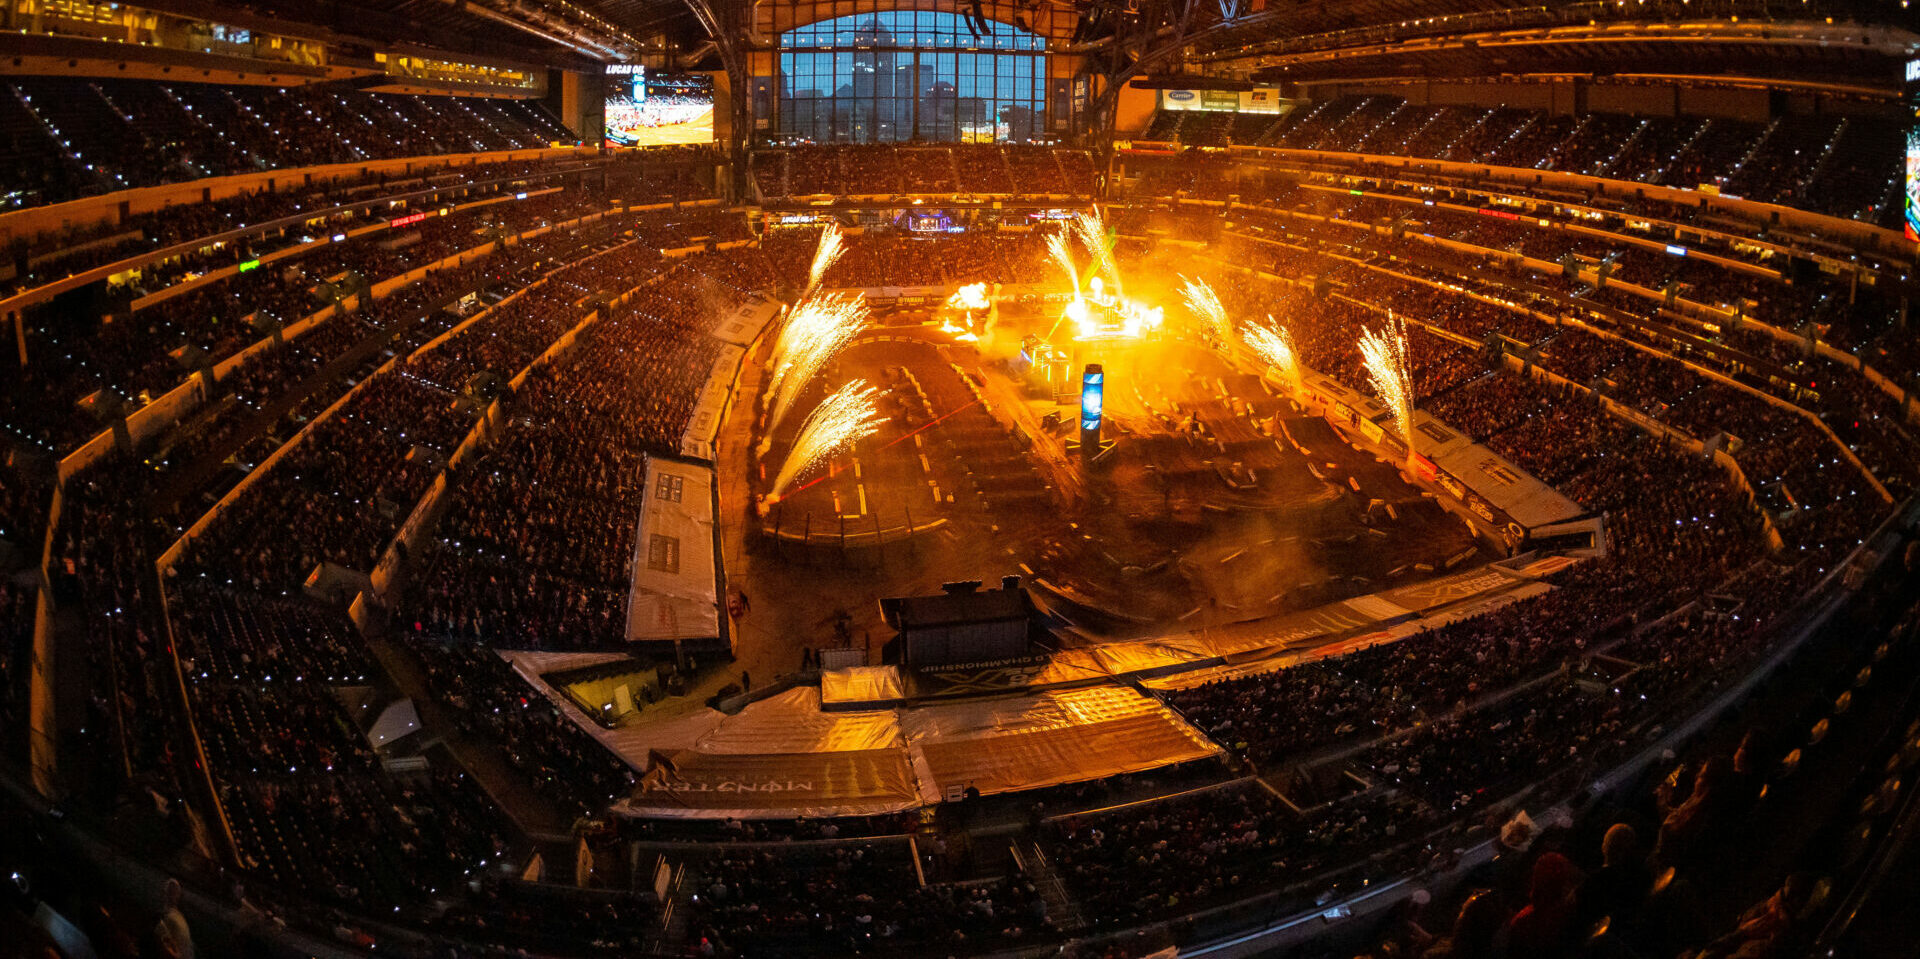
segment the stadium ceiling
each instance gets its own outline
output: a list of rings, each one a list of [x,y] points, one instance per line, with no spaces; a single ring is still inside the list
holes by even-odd
[[[1911,26],[1915,15],[1902,0],[1578,0],[1528,3],[1511,0],[1219,0],[1223,14],[1195,45],[1200,56],[1231,56],[1351,45],[1359,40],[1401,40],[1523,28],[1594,26],[1612,23],[1742,23],[1750,25],[1821,22],[1839,25]]]
[[[597,64],[698,48],[702,58],[721,23],[734,23],[754,33],[832,15],[888,9],[940,9],[1021,24],[1048,36],[1059,51],[1092,53],[1115,67],[1132,63],[1155,47],[1178,46],[1154,54],[1155,65],[1229,63],[1237,74],[1304,82],[1365,75],[1413,77],[1539,72],[1633,72],[1675,55],[1792,70],[1812,69],[1841,81],[1881,75],[1913,14],[1897,0],[1583,0],[1526,4],[1507,0],[330,0],[301,4],[278,0],[146,0],[146,6],[216,19],[226,9],[325,30],[341,43],[410,44],[587,69]],[[1890,41],[1799,44],[1766,32],[1793,23],[1842,31],[1862,23],[1899,36]],[[1653,44],[1647,38],[1603,35],[1621,26],[1669,27],[1685,23],[1742,32],[1718,42]],[[1581,29],[1594,35],[1578,39],[1565,33]]]
[[[1407,80],[1535,74],[1608,76],[1663,74],[1682,64],[1695,71],[1765,80],[1814,81],[1880,91],[1884,96],[1898,96],[1901,64],[1915,53],[1916,35],[1887,27],[1810,23],[1745,23],[1692,21],[1683,23],[1604,23],[1491,30],[1393,40],[1358,37],[1348,44],[1242,56],[1235,60],[1242,71],[1261,81],[1306,83],[1356,80]]]
[[[522,0],[323,0],[317,3],[290,3],[285,0],[142,0],[143,6],[184,15],[217,20],[230,11],[258,19],[320,29],[331,41],[350,45],[357,41],[372,45],[405,44],[575,68],[592,68],[601,63],[633,59],[661,50],[660,35],[677,22],[692,25],[691,11],[684,0]]]

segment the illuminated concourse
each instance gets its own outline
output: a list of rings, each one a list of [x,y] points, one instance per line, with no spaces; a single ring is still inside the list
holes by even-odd
[[[1413,957],[1895,957],[1913,955],[1920,747],[1920,415],[1913,307],[1920,242],[1920,33],[1898,0],[1504,3],[659,0],[122,4],[21,0],[0,8],[1,163],[0,646],[0,929],[20,956]]]

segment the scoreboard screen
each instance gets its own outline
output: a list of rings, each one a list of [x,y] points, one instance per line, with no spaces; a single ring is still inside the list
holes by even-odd
[[[1905,134],[1904,230],[1906,239],[1920,243],[1920,58],[1908,62],[1905,67],[1907,128]]]
[[[699,74],[665,74],[649,71],[642,64],[611,64],[606,69],[604,93],[605,146],[612,147],[707,143],[714,139],[713,120],[714,101],[712,77]]]

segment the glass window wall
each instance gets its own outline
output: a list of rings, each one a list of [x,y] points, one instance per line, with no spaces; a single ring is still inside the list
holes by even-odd
[[[1044,38],[1008,24],[985,20],[989,33],[975,34],[970,20],[954,14],[929,11],[891,11],[825,20],[791,30],[781,39],[779,121],[782,132],[824,143],[960,142],[1002,142],[1036,139],[1045,133]]]

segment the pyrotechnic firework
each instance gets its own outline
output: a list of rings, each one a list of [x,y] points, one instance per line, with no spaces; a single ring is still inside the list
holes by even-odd
[[[1075,233],[1093,256],[1096,272],[1104,273],[1116,296],[1121,293],[1122,283],[1110,248],[1107,243],[1105,224],[1097,213],[1078,213],[1072,221]]]
[[[1271,328],[1250,324],[1242,333],[1243,339],[1249,348],[1289,383],[1296,386],[1300,383],[1298,358],[1293,345],[1290,333],[1285,327],[1277,325]]]
[[[1215,291],[1202,279],[1186,279],[1182,277],[1185,281],[1182,292],[1185,303],[1193,314],[1207,323],[1219,343],[1224,347],[1230,346],[1234,339],[1234,329],[1223,304]]]
[[[1048,238],[1047,247],[1052,258],[1067,275],[1076,298],[1080,292],[1080,279],[1068,237],[1065,233],[1056,233]]]
[[[810,295],[818,289],[829,269],[845,251],[845,241],[836,222],[829,221],[823,230],[810,267],[807,294]]]
[[[860,439],[873,434],[885,420],[878,415],[875,399],[879,391],[857,378],[829,395],[808,417],[797,434],[792,447],[774,482],[769,501],[776,502],[797,479],[825,459],[849,447]]]
[[[1390,313],[1385,327],[1380,333],[1365,329],[1359,343],[1370,379],[1380,400],[1392,410],[1400,433],[1408,448],[1409,461],[1413,454],[1414,439],[1412,434],[1413,392],[1407,353],[1407,337],[1404,323]]]
[[[774,354],[775,366],[768,384],[771,401],[768,435],[784,419],[808,384],[830,358],[846,345],[865,324],[868,314],[863,298],[856,294],[836,293],[807,299],[793,309],[776,343]]]

